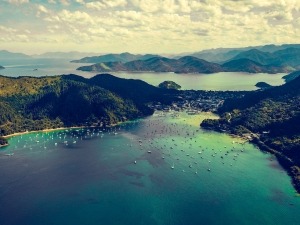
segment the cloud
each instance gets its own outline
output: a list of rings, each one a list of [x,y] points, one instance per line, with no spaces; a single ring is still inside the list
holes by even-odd
[[[83,0],[76,0],[74,1],[80,4],[85,4],[85,1]]]
[[[64,5],[70,5],[70,4],[69,0],[60,0],[60,3]]]
[[[0,39],[1,41],[10,42],[29,42],[30,40],[29,36],[27,35],[31,32],[27,30],[21,31],[13,28],[0,25]]]
[[[112,1],[106,0],[97,0],[99,1],[85,3],[86,7],[90,9],[99,10],[107,9],[108,8],[123,7],[127,5],[127,1],[125,0],[116,0]]]
[[[48,13],[48,10],[42,5],[38,5],[37,8],[38,6],[38,11],[42,13]]]
[[[8,3],[18,5],[26,3],[29,3],[29,0],[7,0]]]
[[[1,23],[0,32],[5,40],[41,41],[50,42],[51,40],[62,41],[69,46],[88,47],[93,50],[92,42],[98,44],[107,50],[122,51],[126,50],[144,52],[148,50],[166,52],[183,52],[197,50],[204,48],[228,47],[263,44],[268,43],[298,42],[299,38],[300,18],[300,1],[296,0],[44,0],[42,4],[35,0],[5,0],[11,4],[24,4],[24,7],[18,7],[19,12],[18,17],[12,17],[14,5],[8,5],[0,11],[10,23]],[[8,24],[10,26],[2,26]]]

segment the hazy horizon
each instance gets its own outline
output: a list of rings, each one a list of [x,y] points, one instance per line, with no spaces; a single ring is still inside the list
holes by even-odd
[[[269,44],[290,44],[299,43],[300,31],[300,2],[292,0],[277,1],[273,0],[268,1],[252,0],[245,1],[225,0],[202,1],[190,0],[122,0],[107,1],[101,0],[94,1],[88,0],[5,0],[0,2],[0,40],[1,48],[13,52],[21,52],[29,55],[40,54],[47,52],[68,52],[73,51],[103,53],[119,53],[123,52],[140,53],[175,54],[192,52],[215,48],[235,48],[247,46],[257,46]]]
[[[30,53],[18,51],[12,51],[8,49],[0,49],[0,51],[6,51],[12,53],[19,53],[24,54],[30,56],[37,56],[46,54],[63,53],[70,53],[91,54],[97,54],[101,55],[110,54],[120,54],[124,53],[137,54],[151,54],[170,55],[180,55],[198,52],[205,51],[213,50],[218,49],[226,49],[245,48],[252,48],[271,45],[281,46],[284,45],[294,45],[299,44],[300,46],[300,42],[298,43],[290,43],[274,44],[270,43],[270,44],[261,45],[251,46],[231,47],[227,47],[211,48],[204,49],[187,52],[169,53],[147,52],[133,52],[129,51],[105,52],[94,52],[80,51],[75,49],[73,50],[67,51],[69,50],[63,51],[49,51],[37,53]]]

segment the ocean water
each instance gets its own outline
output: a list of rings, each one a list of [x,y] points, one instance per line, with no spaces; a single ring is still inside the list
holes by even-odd
[[[242,140],[225,134],[202,130],[198,125],[203,118],[215,118],[215,115],[205,113],[192,116],[182,112],[177,114],[169,113],[164,115],[157,113],[150,117],[125,123],[111,129],[78,129],[31,133],[10,138],[10,145],[0,149],[0,225],[34,225],[93,224],[130,225],[134,224],[163,225],[226,224],[299,224],[300,198],[296,194],[286,173],[279,165],[274,157],[260,151],[253,145]],[[13,153],[13,156],[4,155]]]
[[[255,83],[263,81],[273,85],[280,85],[284,83],[282,76],[287,74],[268,74],[262,73],[254,74],[235,72],[224,72],[212,74],[186,74],[164,73],[135,73],[113,72],[111,74],[118,77],[130,79],[140,79],[151,84],[156,86],[163,81],[170,80],[175,82],[182,86],[183,91],[192,89],[197,90],[256,90]],[[66,74],[76,74],[88,78],[89,78],[99,73],[95,72],[86,72],[75,70],[79,67],[87,64],[70,63],[70,60],[66,59],[30,59],[26,60],[5,60],[0,62],[5,68],[4,70],[0,70],[1,75],[16,77],[19,76],[47,76]]]

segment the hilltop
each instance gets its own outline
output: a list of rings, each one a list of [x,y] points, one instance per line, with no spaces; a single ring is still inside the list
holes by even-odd
[[[295,69],[299,69],[300,65],[300,48],[295,48],[292,47],[280,50],[271,53],[269,52],[265,52],[255,49],[253,49],[243,52],[240,53],[234,57],[229,60],[231,60],[248,59],[260,64],[268,66],[276,66],[278,67],[283,66],[290,67]]]
[[[150,72],[164,72],[187,73],[193,73],[197,72],[208,73],[213,73],[223,71],[220,65],[214,63],[210,63],[204,60],[189,56],[185,57],[178,59],[172,59],[164,57],[155,57],[145,60],[137,60],[125,63],[118,62],[114,63],[106,63],[96,64],[89,66],[78,67],[78,70],[89,71],[109,72],[110,71],[127,71]]]
[[[84,58],[78,60],[74,60],[70,62],[77,63],[94,63],[113,62],[127,62],[135,60],[146,60],[150,58],[156,57],[160,57],[157,55],[148,54],[142,55],[138,54],[138,55],[133,54],[126,52],[125,53],[117,54],[108,54],[97,56],[84,57]]]
[[[290,69],[279,66],[267,65],[263,65],[252,60],[244,58],[240,58],[242,59],[232,60],[222,65],[225,71],[234,72],[239,72],[258,73],[277,73],[288,72],[289,70]]]

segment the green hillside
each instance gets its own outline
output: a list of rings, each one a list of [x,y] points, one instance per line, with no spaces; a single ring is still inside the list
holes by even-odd
[[[11,133],[52,128],[74,126],[104,126],[131,119],[133,119],[153,114],[153,110],[146,106],[148,102],[164,99],[164,94],[168,95],[167,90],[165,91],[141,81],[120,79],[107,74],[108,75],[99,75],[89,79],[74,75],[67,75],[51,77],[39,77],[41,78],[27,77],[12,78],[0,76],[0,137]],[[136,88],[137,82],[141,88]]]
[[[299,127],[300,121],[300,77],[299,77],[281,86],[272,88],[262,91],[251,92],[245,95],[243,98],[226,100],[223,105],[219,110],[221,117],[219,120],[204,120],[200,125],[205,128],[222,131],[250,138],[263,149],[276,155],[279,160],[292,176],[295,187],[300,193],[300,131]]]

